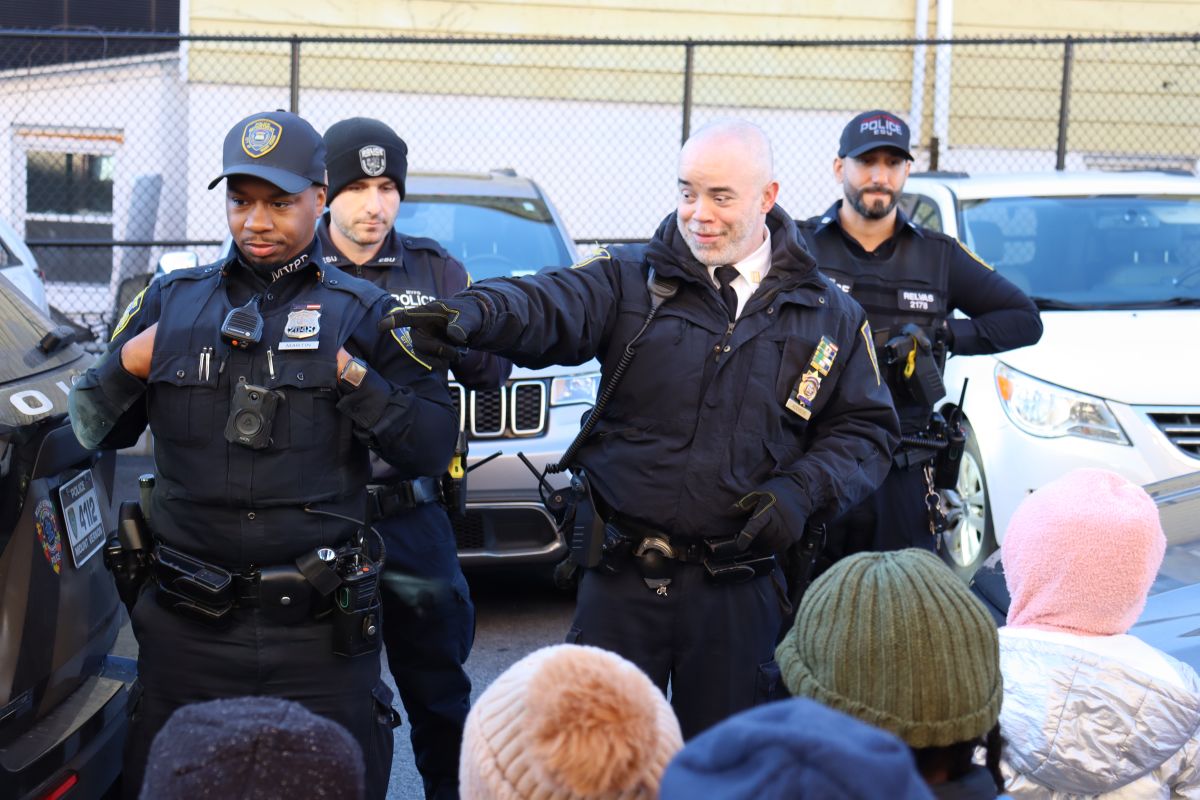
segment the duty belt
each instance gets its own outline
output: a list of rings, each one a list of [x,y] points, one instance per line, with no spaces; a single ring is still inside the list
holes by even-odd
[[[158,601],[166,608],[194,620],[212,624],[222,622],[234,608],[259,608],[269,618],[281,624],[293,624],[314,616],[320,616],[331,607],[330,595],[340,580],[330,567],[313,554],[305,556],[290,564],[234,572],[159,543],[153,550],[153,567],[158,586]]]
[[[672,580],[671,562],[698,564],[704,567],[710,580],[716,583],[740,583],[770,574],[776,569],[776,560],[773,556],[750,553],[727,554],[718,552],[729,550],[732,540],[672,540],[669,534],[617,513],[610,520],[606,528],[606,538],[604,549],[608,555],[632,557],[646,585],[660,596],[666,597]]]
[[[420,477],[415,479],[397,482],[393,484],[368,486],[370,501],[368,508],[373,520],[377,520],[432,502],[442,500],[441,482],[438,478],[428,477]]]

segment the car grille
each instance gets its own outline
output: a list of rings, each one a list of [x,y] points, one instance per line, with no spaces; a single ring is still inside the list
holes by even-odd
[[[1149,416],[1159,428],[1176,447],[1194,458],[1200,458],[1200,408],[1191,408],[1183,410],[1159,411],[1149,411]]]
[[[547,422],[547,394],[545,382],[540,380],[518,380],[509,382],[501,389],[481,391],[470,391],[456,382],[450,382],[451,396],[459,416],[460,426],[471,439],[524,438],[544,435]]]

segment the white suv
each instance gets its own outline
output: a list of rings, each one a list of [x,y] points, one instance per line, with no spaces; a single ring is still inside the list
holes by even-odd
[[[946,366],[947,403],[957,403],[964,380],[970,378],[963,410],[971,428],[957,491],[946,493],[954,524],[947,535],[948,550],[959,567],[972,570],[999,542],[1014,510],[1026,494],[1074,467],[1105,467],[1141,485],[1200,469],[1200,352],[1196,352],[1200,321],[1200,178],[1160,173],[1057,173],[999,175],[927,174],[910,177],[900,205],[917,223],[955,236],[1034,299],[1041,311],[1045,331],[1039,344],[991,356],[951,357]]]

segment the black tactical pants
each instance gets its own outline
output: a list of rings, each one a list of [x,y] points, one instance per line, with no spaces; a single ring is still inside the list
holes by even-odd
[[[716,584],[710,581],[702,564],[678,564],[665,596],[647,588],[631,559],[616,576],[594,569],[586,571],[579,587],[576,614],[566,642],[600,647],[615,652],[638,665],[666,694],[669,682],[671,702],[679,720],[684,738],[689,739],[735,713],[758,704],[785,697],[774,653],[782,618],[779,590],[782,579],[778,571],[740,584]]]
[[[416,765],[422,777],[427,799],[458,798],[458,767],[464,723],[470,706],[471,683],[463,667],[472,647],[475,630],[474,609],[458,559],[454,536],[446,511],[436,503],[428,503],[374,523],[385,539],[388,569],[437,581],[449,588],[432,607],[411,607],[385,580],[382,585],[384,641],[390,669],[410,722],[410,734]]]
[[[393,755],[393,728],[392,691],[380,680],[380,659],[377,653],[349,658],[332,653],[332,623],[327,620],[281,625],[265,619],[257,609],[237,609],[229,626],[217,629],[184,618],[159,606],[153,587],[141,594],[132,614],[133,630],[139,644],[138,673],[143,692],[133,714],[125,756],[123,787],[126,798],[137,798],[152,739],[176,708],[189,703],[251,695],[278,697],[299,702],[310,711],[342,724],[360,744],[365,760],[367,797],[376,800],[385,799]]]

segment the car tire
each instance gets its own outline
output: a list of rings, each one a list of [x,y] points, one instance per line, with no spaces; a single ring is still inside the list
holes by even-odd
[[[976,438],[970,425],[964,421],[966,436],[963,456],[955,489],[941,490],[941,504],[947,516],[947,529],[943,534],[941,553],[943,559],[963,580],[969,580],[976,570],[997,548],[983,461]]]

